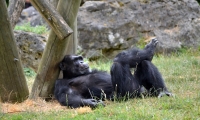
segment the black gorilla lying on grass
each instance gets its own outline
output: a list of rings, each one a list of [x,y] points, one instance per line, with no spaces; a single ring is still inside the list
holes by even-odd
[[[66,55],[60,64],[60,68],[63,72],[63,79],[56,80],[55,88],[54,93],[55,97],[59,102],[62,106],[68,106],[74,108],[82,106],[89,106],[93,108],[99,104],[103,104],[102,100],[108,99],[113,100],[115,96],[116,99],[125,98],[129,98],[140,97],[144,91],[143,86],[147,91],[149,96],[154,96],[161,97],[165,94],[169,96],[173,96],[167,89],[163,79],[160,73],[156,67],[151,61],[153,57],[157,43],[158,43],[157,39],[152,39],[150,43],[146,45],[143,50],[137,49],[134,48],[120,53],[116,56],[113,62],[111,69],[111,75],[103,71],[94,70],[90,70],[89,66],[83,60],[83,56],[70,55]],[[129,68],[136,68],[133,76]]]

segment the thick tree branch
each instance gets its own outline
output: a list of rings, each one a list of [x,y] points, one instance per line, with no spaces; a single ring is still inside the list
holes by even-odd
[[[51,27],[56,34],[61,40],[65,38],[70,35],[73,31],[68,25],[63,18],[55,9],[55,7],[45,0],[31,0],[31,4],[38,10],[45,19],[47,22]]]
[[[18,20],[25,5],[25,0],[9,0],[8,13],[10,20],[11,25],[14,30],[14,28]]]
[[[6,0],[0,0],[0,6],[1,4],[0,11],[0,58],[0,102],[12,102],[16,103],[17,102],[21,102],[28,98],[29,93],[28,88],[25,77],[23,71],[21,61],[18,52],[17,48],[16,43],[11,25],[9,22],[9,19],[7,11],[7,7],[5,1]]]

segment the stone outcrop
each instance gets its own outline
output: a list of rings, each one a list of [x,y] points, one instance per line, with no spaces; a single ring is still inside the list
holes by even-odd
[[[14,31],[14,35],[18,48],[19,53],[21,57],[22,62],[24,67],[28,67],[33,69],[36,72],[39,65],[40,59],[41,61],[42,54],[44,50],[46,43],[47,38],[46,38],[43,36],[32,33],[25,32],[21,31]]]
[[[96,1],[89,1],[86,1],[80,8],[78,16],[79,45],[82,47],[84,55],[89,58],[95,58],[103,55],[107,57],[111,58],[117,54],[118,52],[138,45],[138,43],[144,42],[153,37],[157,37],[159,41],[157,52],[168,53],[175,51],[182,47],[189,47],[198,48],[200,45],[200,8],[198,3],[194,0],[118,0]]]
[[[83,0],[82,5],[79,10],[78,17],[78,35],[80,52],[86,57],[91,59],[101,57],[99,56],[104,56],[108,58],[112,58],[121,51],[137,46],[141,47],[145,45],[152,37],[156,37],[159,41],[157,48],[157,52],[167,54],[177,50],[183,47],[187,47],[191,48],[198,49],[200,45],[200,9],[199,5],[196,0],[93,0],[91,1],[87,0]],[[26,22],[29,21],[32,26],[40,25],[44,22],[41,17],[35,9],[30,7],[24,10],[22,14],[21,20]]]
[[[32,6],[30,7],[29,7],[23,10],[21,14],[21,16],[17,24],[17,25],[21,25],[26,23],[30,23],[30,25],[35,27],[36,26],[40,25],[44,25],[48,27],[46,22],[45,21],[36,9]]]

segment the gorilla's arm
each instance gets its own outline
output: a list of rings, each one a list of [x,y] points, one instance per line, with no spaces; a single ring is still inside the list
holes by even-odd
[[[66,85],[64,86],[61,85],[61,86],[58,87],[58,85],[60,85],[59,80],[57,80],[56,84],[57,86],[55,88],[55,94],[54,92],[55,97],[59,102],[60,104],[64,106],[68,106],[72,108],[75,108],[83,106],[88,106],[92,108],[94,108],[98,105],[100,104],[104,105],[103,102],[100,102],[94,99],[87,99],[83,98],[81,94],[77,91],[69,86]]]

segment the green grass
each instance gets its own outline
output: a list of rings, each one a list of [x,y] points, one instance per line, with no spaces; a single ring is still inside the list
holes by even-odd
[[[24,73],[26,77],[34,77],[36,74],[34,71],[29,68],[24,68],[23,71],[24,69]]]
[[[15,30],[20,30],[28,32],[32,32],[38,34],[43,34],[47,33],[47,28],[44,26],[39,26],[33,27],[29,24],[31,23],[25,23],[27,24],[20,25],[16,25],[14,29]]]
[[[165,96],[159,99],[157,98],[132,99],[127,101],[119,102],[106,102],[106,107],[100,107],[96,109],[89,113],[82,114],[78,114],[75,110],[71,109],[63,110],[58,110],[53,109],[49,112],[35,112],[31,111],[19,113],[11,114],[0,114],[0,119],[5,120],[28,120],[26,119],[41,120],[45,119],[52,120],[64,120],[68,119],[83,120],[85,119],[90,120],[95,120],[93,119],[100,120],[199,120],[200,118],[200,57],[200,51],[192,52],[188,50],[181,53],[176,53],[172,55],[168,56],[158,55],[154,57],[153,62],[158,68],[162,74],[165,79],[166,84],[169,90],[175,94],[175,97],[169,97]],[[103,60],[94,62],[90,62],[90,64],[93,68],[97,68],[103,70],[109,71],[110,67],[112,63],[111,61]]]

